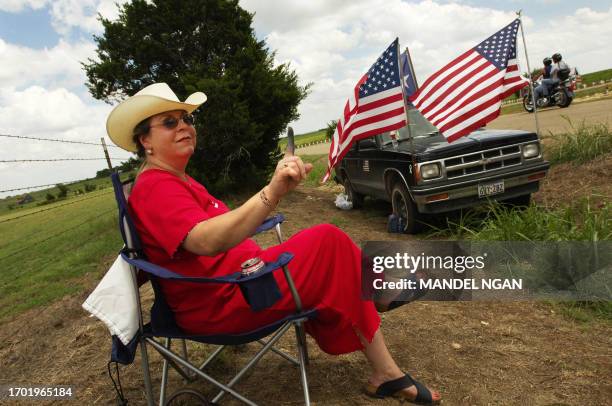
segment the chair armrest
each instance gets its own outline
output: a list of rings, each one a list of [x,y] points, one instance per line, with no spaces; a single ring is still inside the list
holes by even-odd
[[[237,284],[240,288],[246,300],[254,311],[262,310],[272,305],[281,297],[281,293],[271,273],[282,268],[284,276],[287,282],[290,292],[295,303],[297,312],[302,312],[302,302],[286,265],[293,259],[293,254],[286,252],[280,254],[274,262],[267,263],[264,269],[244,278],[239,271],[231,274],[216,278],[196,277],[186,277],[176,273],[143,259],[130,258],[130,253],[122,251],[121,255],[124,260],[136,268],[160,278],[170,280],[176,280],[185,282],[204,283],[212,283]]]
[[[280,254],[275,261],[267,264],[264,269],[250,276],[242,277],[240,272],[235,272],[231,274],[216,278],[200,277],[186,277],[176,273],[143,259],[130,258],[128,253],[122,251],[121,255],[124,260],[130,264],[143,271],[163,279],[178,280],[186,282],[205,283],[222,283],[239,284],[256,279],[281,268],[289,263],[293,257],[293,254],[286,252]]]
[[[278,224],[282,223],[285,219],[284,215],[280,213],[268,218],[256,229],[255,234],[261,233],[261,232],[269,230],[273,228]]]

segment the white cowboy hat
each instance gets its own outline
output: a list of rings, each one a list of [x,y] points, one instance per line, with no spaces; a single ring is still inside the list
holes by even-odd
[[[184,110],[191,113],[207,100],[207,96],[201,92],[196,92],[190,95],[184,102],[180,102],[177,96],[166,83],[155,83],[144,88],[131,97],[123,101],[112,110],[107,120],[106,126],[107,132],[112,141],[118,146],[126,150],[133,152],[137,152],[137,146],[133,140],[133,131],[137,124],[150,117],[163,112],[175,110]]]

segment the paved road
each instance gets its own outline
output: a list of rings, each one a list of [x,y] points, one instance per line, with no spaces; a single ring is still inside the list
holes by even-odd
[[[569,123],[561,116],[567,116],[571,121],[574,126],[578,126],[583,120],[587,123],[602,123],[606,122],[612,127],[612,98],[599,101],[576,103],[567,108],[562,109],[557,107],[543,110],[538,112],[538,118],[542,136],[549,132],[558,133],[567,132],[570,127]],[[488,125],[489,128],[500,129],[519,129],[535,131],[535,122],[533,114],[523,112],[514,114],[502,115]],[[300,148],[296,151],[299,155],[320,154],[327,154],[329,151],[329,142],[308,147]]]
[[[542,135],[548,134],[548,132],[557,133],[567,132],[570,128],[570,124],[561,116],[567,116],[571,121],[574,126],[578,126],[583,120],[587,123],[601,123],[606,122],[612,126],[612,99],[609,98],[604,100],[589,102],[576,103],[567,108],[562,109],[557,107],[543,110],[538,112],[538,118],[541,134]],[[535,122],[533,114],[525,112],[514,114],[502,115],[488,125],[489,128],[504,129],[521,129],[531,131],[535,131]]]

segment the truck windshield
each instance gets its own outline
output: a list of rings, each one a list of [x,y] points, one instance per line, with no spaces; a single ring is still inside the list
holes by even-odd
[[[407,126],[393,132],[387,132],[380,135],[380,138],[382,145],[388,144],[392,142],[392,137],[395,136],[395,139],[399,141],[409,139],[411,134],[413,138],[434,136],[439,134],[439,130],[434,126],[415,108],[409,108],[408,115],[410,131]]]

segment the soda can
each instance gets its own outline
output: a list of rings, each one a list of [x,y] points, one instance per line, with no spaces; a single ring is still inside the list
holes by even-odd
[[[265,262],[258,257],[249,259],[241,264],[241,271],[242,277],[249,276],[261,270],[265,267]]]

